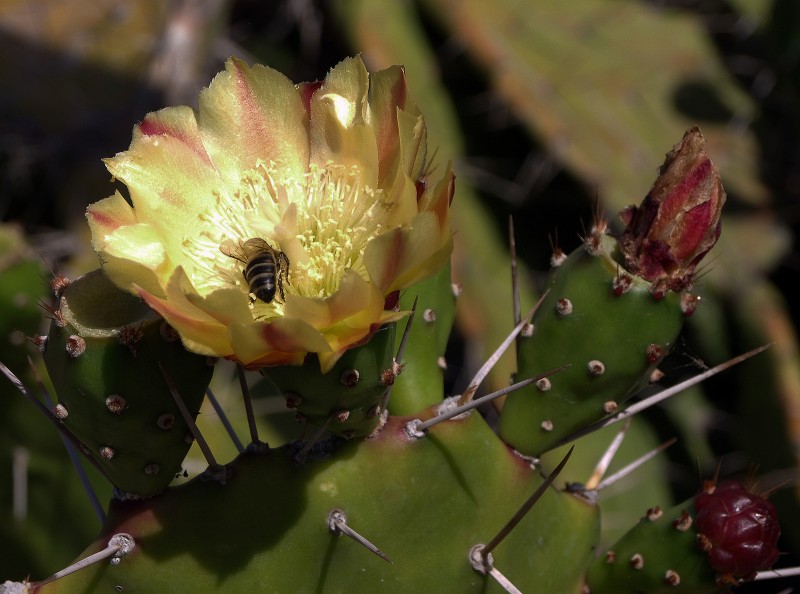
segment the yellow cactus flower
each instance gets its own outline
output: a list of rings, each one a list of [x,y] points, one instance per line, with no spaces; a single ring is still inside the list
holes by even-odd
[[[408,93],[403,68],[395,67],[370,74],[358,56],[339,63],[322,82],[294,84],[277,71],[231,59],[199,97],[199,110],[174,106],[148,115],[136,126],[129,149],[104,162],[111,173],[128,187],[130,202],[119,193],[91,205],[86,212],[95,246],[107,275],[121,287],[139,295],[179,332],[186,347],[198,353],[235,359],[251,369],[270,364],[300,364],[308,353],[317,353],[323,371],[327,371],[348,348],[366,342],[381,325],[403,317],[395,308],[398,291],[436,272],[448,260],[452,245],[448,217],[455,184],[449,167],[434,179],[426,159],[426,126]],[[252,272],[246,264],[258,257]]]

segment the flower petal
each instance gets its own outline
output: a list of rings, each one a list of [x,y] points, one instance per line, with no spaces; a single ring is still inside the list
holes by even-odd
[[[235,346],[235,357],[246,366],[255,367],[280,364],[301,364],[308,352],[318,352],[328,350],[327,343],[319,331],[301,319],[277,318],[266,322],[251,324],[234,324],[230,326],[231,343]]]
[[[392,185],[386,180],[395,180],[399,163],[400,146],[398,130],[398,110],[405,110],[406,102],[409,101],[404,69],[399,66],[394,66],[387,69],[374,73],[370,76],[369,95],[369,102],[372,115],[373,126],[375,133],[379,165],[379,186],[384,188]]]
[[[375,288],[351,269],[345,273],[338,290],[328,298],[324,299],[305,297],[288,294],[284,310],[284,316],[306,320],[315,327],[325,329],[345,318],[361,311],[371,304],[375,308]],[[382,309],[383,298],[381,293],[379,309]]]
[[[220,180],[217,172],[199,141],[199,134],[193,112],[188,108],[176,107],[149,114],[134,130],[134,138],[128,150],[104,161],[109,171],[129,188],[134,207],[141,209],[136,218],[142,222],[159,221],[189,211],[198,211],[213,202],[213,191],[219,187]]]
[[[242,291],[238,289],[219,289],[203,297],[196,293],[187,293],[186,296],[189,302],[219,322],[226,325],[238,322],[243,323],[249,323],[253,321],[253,316],[249,306],[249,297]]]
[[[443,235],[436,216],[430,212],[423,212],[416,216],[409,228],[395,228],[374,239],[366,248],[364,258],[370,277],[385,294],[410,285],[433,273],[444,264],[452,249],[452,243],[449,234]]]
[[[416,117],[406,112],[398,110],[396,114],[399,135],[397,141],[398,145],[397,166],[395,170],[395,179],[389,183],[387,193],[390,201],[394,205],[388,221],[389,225],[403,226],[408,225],[419,209],[417,198],[417,180],[424,180],[425,173],[425,157],[426,153],[425,144],[426,135],[424,121],[420,115]],[[450,174],[449,169],[445,175]]]
[[[194,352],[205,355],[226,357],[231,355],[233,351],[229,338],[228,326],[222,323],[192,303],[186,295],[197,294],[182,268],[178,266],[168,284],[165,298],[160,298],[140,288],[138,294],[144,301],[178,331],[185,347]]]
[[[397,111],[400,151],[402,162],[402,166],[409,177],[415,180],[422,178],[425,172],[427,152],[427,129],[422,115],[416,115],[403,111]]]
[[[345,273],[338,291],[326,299],[317,299],[294,296],[288,296],[285,310],[285,317],[304,320],[320,330],[326,342],[326,350],[318,352],[323,372],[329,369],[347,349],[369,337],[382,324],[404,316],[404,313],[392,312],[384,312],[383,307],[385,300],[383,293],[374,285],[364,280],[352,269]]]
[[[449,233],[449,217],[450,207],[455,195],[455,179],[452,172],[450,164],[448,163],[446,170],[439,181],[425,190],[419,200],[418,207],[420,211],[426,211],[434,213],[436,215],[441,233]]]
[[[93,238],[93,246],[100,256],[106,273],[113,282],[126,290],[133,291],[133,285],[136,284],[157,295],[163,295],[163,291],[159,278],[159,272],[164,266],[166,259],[162,243],[156,232],[148,226],[137,222],[136,214],[124,198],[118,192],[113,195],[92,205],[87,208],[87,217]]]
[[[308,117],[299,93],[294,84],[281,73],[260,65],[249,67],[240,59],[232,58],[226,62],[226,70],[216,76],[208,88],[200,93],[198,119],[205,146],[224,178],[233,183],[237,183],[242,173],[254,167],[257,161],[273,161],[299,175],[307,169],[309,155],[307,135]]]
[[[176,106],[149,113],[134,129],[133,142],[143,137],[169,137],[180,141],[201,160],[211,165],[211,159],[206,150],[199,132],[194,111],[187,106]]]
[[[149,225],[160,238],[167,256],[171,261],[180,261],[183,257],[182,243],[185,238],[196,234],[200,215],[208,206],[214,203],[216,193],[220,187],[220,178],[205,154],[197,152],[197,143],[187,142],[187,138],[197,134],[193,118],[187,117],[185,111],[171,108],[150,116],[139,126],[129,149],[105,161],[110,172],[127,185],[135,210],[137,223]],[[143,130],[163,130],[163,134],[145,134]],[[174,128],[161,124],[168,120]]]
[[[321,352],[317,353],[320,364],[321,373],[327,373],[349,349],[360,345],[366,343],[379,328],[385,324],[399,320],[408,315],[408,312],[383,311],[379,317],[363,334],[360,332],[349,335],[349,340],[345,340],[346,334],[340,334],[338,342],[339,346],[335,351]]]
[[[112,195],[91,205],[87,208],[87,218],[93,238],[93,248],[98,249],[103,249],[108,236],[118,228],[128,225],[132,225],[138,222],[133,209],[119,192]]]
[[[341,62],[330,71],[322,85],[311,98],[311,162],[323,167],[330,161],[350,167],[356,165],[361,167],[365,185],[376,189],[378,177],[378,162],[376,140],[368,112],[369,74],[360,58],[351,58]]]
[[[107,237],[106,246],[102,251],[104,271],[116,284],[130,291],[134,284],[138,285],[157,295],[163,295],[163,290],[160,280],[172,267],[166,256],[161,238],[153,228],[146,224],[138,224],[121,227]],[[136,254],[135,260],[130,257],[132,253]]]

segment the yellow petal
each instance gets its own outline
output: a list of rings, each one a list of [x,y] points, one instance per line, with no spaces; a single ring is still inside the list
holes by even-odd
[[[288,295],[284,315],[290,319],[301,319],[318,328],[326,343],[326,348],[317,350],[323,372],[327,371],[347,349],[369,337],[373,333],[387,320],[396,319],[398,312],[383,312],[385,299],[383,293],[375,286],[361,278],[355,271],[349,270],[343,278],[338,291],[326,299],[315,299]]]
[[[385,324],[399,320],[408,315],[409,312],[383,311],[379,317],[367,328],[352,329],[349,333],[340,331],[338,334],[329,333],[329,336],[335,336],[337,340],[334,342],[335,346],[335,350],[327,352],[319,352],[318,356],[322,373],[327,373],[349,349],[366,343],[378,329]]]
[[[368,112],[369,74],[360,58],[350,58],[340,63],[330,71],[322,85],[311,98],[311,127],[310,131],[311,153],[311,162],[323,167],[330,161],[349,167],[355,165],[360,166],[365,185],[376,189],[378,176],[378,162],[376,140]]]
[[[391,185],[388,181],[396,178],[399,165],[400,144],[398,130],[398,110],[405,110],[408,99],[408,92],[404,70],[399,66],[394,66],[370,75],[369,100],[376,140],[379,164],[379,186],[385,188]]]
[[[89,206],[86,213],[93,239],[93,248],[98,249],[104,249],[106,237],[120,227],[138,223],[132,208],[119,192],[112,195]]]
[[[194,293],[187,293],[186,296],[189,302],[222,324],[243,323],[249,323],[253,321],[253,316],[249,306],[249,297],[244,291],[237,289],[218,289],[204,297]]]
[[[129,149],[106,161],[109,171],[127,185],[134,206],[137,222],[148,225],[158,233],[168,259],[179,261],[183,256],[182,243],[185,238],[196,235],[201,224],[200,214],[215,202],[215,194],[221,186],[221,180],[205,154],[198,154],[196,143],[187,142],[186,137],[197,134],[193,119],[186,116],[186,111],[171,108],[150,116],[138,127],[138,131]],[[145,130],[163,132],[155,135],[145,134]],[[168,121],[176,127],[168,129],[164,121]]]
[[[211,165],[211,159],[207,152],[198,129],[195,112],[187,106],[175,106],[148,113],[145,117],[134,129],[133,139],[134,143],[144,137],[168,137],[177,140],[204,162]]]
[[[455,180],[449,162],[446,171],[439,181],[431,187],[427,188],[419,200],[418,206],[420,211],[426,211],[434,213],[439,224],[440,231],[449,233],[449,217],[450,207],[455,194]]]
[[[162,299],[142,289],[138,291],[140,297],[178,331],[186,348],[200,354],[219,357],[231,356],[233,350],[230,343],[227,324],[221,323],[189,301],[186,294],[196,294],[182,268],[178,268],[170,280],[166,293],[166,298]]]
[[[104,253],[119,258],[129,257],[134,251],[136,255],[136,261],[149,269],[157,272],[165,263],[166,257],[161,237],[157,230],[147,223],[138,223],[119,228],[106,237]]]
[[[134,283],[157,295],[163,294],[163,279],[168,277],[172,267],[166,256],[161,238],[157,232],[148,225],[140,223],[119,228],[106,238],[105,247],[101,252],[104,270],[111,280],[127,290],[132,291]],[[135,259],[130,257],[135,253]]]
[[[246,324],[234,324],[230,326],[231,341],[235,348],[235,358],[245,365],[254,367],[279,364],[301,364],[307,352],[316,352],[328,350],[328,345],[319,331],[304,321],[297,319],[278,318],[267,322]]]
[[[410,285],[435,272],[437,266],[441,266],[449,255],[451,248],[449,233],[443,233],[435,213],[424,212],[417,215],[409,228],[395,228],[374,239],[365,249],[364,260],[372,281],[387,294],[393,291]]]
[[[102,269],[111,281],[123,290],[136,294],[139,288],[143,289],[156,296],[163,297],[164,293],[159,276],[150,268],[126,257],[117,257],[101,251]]]
[[[371,305],[373,310],[377,307],[374,303],[377,295],[380,302],[378,311],[382,310],[383,298],[382,293],[351,269],[344,274],[338,290],[332,295],[324,299],[306,297],[295,295],[287,295],[284,311],[285,317],[305,320],[316,328],[325,329],[338,322],[363,310]]]
[[[391,183],[386,191],[387,201],[393,206],[388,214],[386,222],[386,227],[400,227],[409,225],[418,212],[417,188],[416,183],[409,178],[401,168],[396,168],[396,179]]]
[[[306,170],[309,161],[308,132],[308,117],[298,92],[293,83],[281,73],[260,65],[249,67],[240,59],[232,58],[226,62],[226,70],[216,76],[209,87],[200,93],[198,119],[205,146],[223,177],[233,183],[238,182],[242,172],[251,169],[259,160],[279,163],[290,172],[300,175]]]
[[[162,216],[169,218],[182,213],[199,211],[214,202],[213,191],[220,187],[220,178],[199,140],[199,134],[193,112],[188,108],[173,107],[149,114],[134,130],[134,138],[128,150],[104,161],[109,171],[129,187],[134,207],[140,210],[138,217],[140,222],[159,222]]]
[[[423,116],[401,111],[397,111],[399,140],[402,165],[407,175],[414,180],[422,178],[425,172],[427,152],[427,130]]]
[[[151,228],[137,222],[135,212],[121,195],[117,193],[88,207],[86,215],[92,234],[93,247],[101,257],[104,270],[114,283],[128,291],[134,291],[133,285],[137,284],[155,295],[163,296],[162,282],[158,276],[165,259],[163,248]]]

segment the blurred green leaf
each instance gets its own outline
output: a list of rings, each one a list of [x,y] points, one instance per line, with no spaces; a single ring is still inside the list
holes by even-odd
[[[727,187],[744,200],[756,204],[763,203],[768,196],[757,175],[757,147],[755,135],[746,127],[758,114],[758,107],[740,90],[719,59],[698,17],[690,13],[667,9],[632,0],[574,0],[568,3],[498,0],[488,3],[478,0],[424,0],[447,30],[486,71],[492,85],[529,129],[568,168],[591,185],[613,210],[638,201],[647,192],[664,155],[690,125],[700,124],[707,139],[709,152],[719,167]]]
[[[800,547],[800,488],[797,483],[797,470],[800,466],[800,361],[800,341],[782,298],[768,282],[762,281],[750,285],[732,300],[735,325],[743,334],[744,349],[771,343],[771,348],[735,370],[740,391],[737,420],[738,427],[737,436],[743,448],[758,467],[758,474],[763,475],[771,471],[778,471],[769,481],[761,480],[759,486],[765,490],[786,486],[776,498],[784,531],[796,550]]]

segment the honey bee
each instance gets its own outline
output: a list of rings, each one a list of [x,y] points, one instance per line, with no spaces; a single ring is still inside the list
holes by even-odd
[[[242,273],[248,285],[251,295],[266,303],[270,303],[275,297],[277,288],[282,303],[285,299],[283,285],[284,280],[289,284],[289,259],[284,253],[271,247],[265,240],[258,238],[252,238],[236,244],[229,240],[223,243],[219,248],[222,253],[243,263],[244,267]]]

